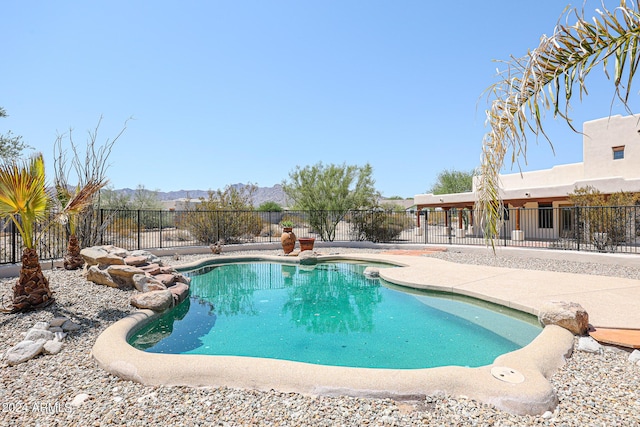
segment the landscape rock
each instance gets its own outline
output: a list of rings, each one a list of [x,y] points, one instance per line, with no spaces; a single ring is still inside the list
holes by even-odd
[[[133,279],[133,276],[137,274],[144,274],[144,271],[138,267],[126,265],[111,265],[105,271],[110,275],[114,282],[118,283],[120,288],[131,288],[135,286]]]
[[[129,256],[136,256],[134,257],[142,256],[146,258],[148,263],[154,263],[162,266],[162,262],[160,258],[146,250],[135,250],[130,253]]]
[[[182,283],[188,285],[190,285],[191,279],[190,277],[187,277],[182,274],[178,273],[176,273],[175,276],[175,282],[178,283]]]
[[[176,280],[176,276],[173,274],[159,274],[154,276],[155,279],[159,281],[163,284],[168,287],[174,284]]]
[[[63,342],[54,340],[50,340],[46,342],[45,343],[43,347],[43,353],[52,355],[60,352],[63,346]]]
[[[160,291],[154,291],[133,295],[130,300],[132,306],[142,309],[150,309],[154,311],[163,311],[173,306],[173,293],[169,290],[162,290]]]
[[[81,329],[81,326],[76,324],[69,320],[68,320],[61,326],[64,332],[72,332]]]
[[[20,342],[6,352],[5,357],[8,364],[12,366],[25,362],[40,354],[46,341],[41,339],[36,341],[26,340]]]
[[[96,261],[97,261],[99,265],[105,265],[109,266],[114,265],[124,265],[124,259],[121,257],[111,253],[108,253],[105,255],[97,258]]]
[[[83,248],[80,253],[80,254],[84,259],[87,265],[98,265],[99,263],[97,259],[105,256],[109,253],[103,248],[98,246]]]
[[[379,268],[373,267],[366,267],[363,273],[365,277],[370,278],[379,278]]]
[[[124,262],[126,265],[137,266],[141,266],[149,263],[148,262],[147,257],[143,256],[128,256],[124,258]]]
[[[151,275],[155,275],[160,274],[160,267],[158,264],[152,263],[154,264],[150,264],[143,266],[138,267],[146,273]]]
[[[62,324],[68,320],[66,317],[56,317],[49,322],[49,326],[52,327],[57,327],[62,326]]]
[[[576,335],[585,335],[589,328],[588,321],[588,313],[580,304],[571,302],[559,301],[554,301],[543,304],[541,308],[538,317],[540,322],[543,326],[554,324],[562,327],[570,331]]]
[[[580,337],[578,341],[577,350],[596,354],[602,354],[604,351],[603,346],[590,336]]]
[[[298,255],[300,262],[301,265],[314,265],[318,263],[318,259],[317,254],[316,254],[312,251],[303,251],[298,254]]]
[[[25,337],[25,341],[36,341],[40,339],[44,339],[46,341],[54,339],[54,333],[48,330],[39,329],[31,328],[27,333]]]
[[[629,361],[633,363],[639,363],[640,361],[640,350],[636,349],[634,351],[630,353],[629,357]]]
[[[135,289],[141,292],[146,292],[158,290],[163,290],[167,288],[163,283],[153,277],[149,276],[145,274],[137,274],[132,277],[132,279]]]
[[[174,306],[179,304],[187,298],[189,294],[189,286],[183,283],[177,283],[168,289],[172,293],[174,300]]]
[[[87,270],[86,275],[86,279],[100,285],[105,285],[111,287],[118,288],[122,287],[117,283],[116,283],[110,274],[105,269],[101,269],[96,265],[91,265]]]
[[[33,329],[48,330],[50,326],[50,323],[42,321],[38,322],[36,322],[32,328]]]

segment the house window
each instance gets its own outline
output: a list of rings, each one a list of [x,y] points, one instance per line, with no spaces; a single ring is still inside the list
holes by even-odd
[[[614,160],[623,159],[624,157],[624,150],[625,146],[615,146],[617,147],[612,147],[613,153],[613,158]]]
[[[553,228],[553,210],[552,203],[538,203],[538,228],[546,229]]]

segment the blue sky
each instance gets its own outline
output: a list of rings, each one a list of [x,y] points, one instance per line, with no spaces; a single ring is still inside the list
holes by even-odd
[[[44,155],[51,178],[55,137],[73,128],[74,141],[82,146],[102,115],[98,143],[114,137],[129,117],[128,128],[112,150],[108,172],[112,188],[143,186],[163,191],[223,188],[227,184],[252,182],[265,187],[283,182],[295,167],[322,163],[372,164],[376,186],[384,195],[409,197],[427,191],[443,169],[470,170],[479,165],[486,106],[481,92],[495,81],[497,60],[522,55],[537,45],[541,34],[550,34],[566,4],[562,1],[464,0],[456,2],[356,0],[291,1],[51,1],[6,0],[2,3],[0,104],[10,116],[0,121],[0,134],[10,130]],[[581,137],[548,115],[546,121],[555,149],[555,156],[545,141],[530,146],[525,171],[582,161]],[[589,78],[589,98],[574,103],[573,116],[577,124],[609,115],[613,85],[598,71]],[[585,10],[594,10],[601,2],[588,0]],[[623,111],[614,103],[613,113]],[[618,2],[605,1],[610,8]]]

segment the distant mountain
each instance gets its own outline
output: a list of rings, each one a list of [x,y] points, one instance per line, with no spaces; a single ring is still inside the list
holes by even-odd
[[[255,208],[266,202],[273,202],[277,203],[281,206],[286,207],[288,203],[287,198],[283,190],[281,185],[277,184],[272,187],[258,187],[253,196],[253,204]],[[208,190],[180,190],[167,192],[159,191],[156,192],[159,200],[164,201],[184,200],[188,198],[196,200],[201,197],[208,198]],[[136,190],[128,188],[113,190],[113,192],[125,194],[132,197]],[[238,183],[230,186],[239,189],[245,187],[245,184]]]

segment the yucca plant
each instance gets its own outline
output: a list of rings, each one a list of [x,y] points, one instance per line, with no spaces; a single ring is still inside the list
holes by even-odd
[[[481,169],[477,189],[477,209],[481,211],[486,236],[493,246],[493,238],[498,235],[502,205],[499,192],[499,174],[508,151],[511,151],[511,163],[517,163],[521,157],[526,161],[527,135],[542,136],[551,144],[543,128],[544,111],[552,108],[554,117],[560,117],[575,131],[569,113],[571,100],[577,88],[580,100],[587,94],[586,78],[595,67],[602,67],[606,77],[613,80],[615,97],[627,108],[632,82],[640,62],[639,36],[640,32],[640,1],[629,2],[621,0],[619,6],[612,10],[596,10],[596,17],[586,19],[583,11],[565,9],[552,36],[543,36],[538,47],[529,52],[524,58],[512,58],[504,62],[506,69],[499,74],[499,81],[486,90],[491,106],[486,112],[489,131],[484,137]],[[574,20],[575,24],[569,26],[561,23]]]

